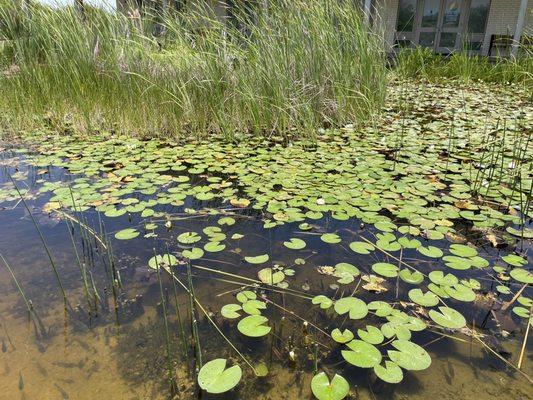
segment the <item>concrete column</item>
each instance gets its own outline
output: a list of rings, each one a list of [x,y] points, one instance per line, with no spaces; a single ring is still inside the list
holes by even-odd
[[[515,31],[513,41],[511,52],[512,57],[517,57],[520,44],[520,39],[522,35],[525,17],[527,7],[528,3],[528,0],[521,0],[519,12]]]

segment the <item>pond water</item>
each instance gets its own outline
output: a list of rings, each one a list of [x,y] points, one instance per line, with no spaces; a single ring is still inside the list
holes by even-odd
[[[249,146],[203,142],[177,147],[160,140],[148,141],[103,137],[88,141],[48,133],[48,140],[0,145],[0,252],[10,268],[0,259],[0,399],[167,399],[174,395],[181,399],[312,399],[311,380],[318,371],[341,375],[350,383],[349,399],[505,398],[530,399],[533,370],[532,340],[524,344],[531,306],[531,219],[526,195],[531,181],[531,144],[521,138],[531,134],[532,110],[501,103],[506,112],[523,113],[519,123],[497,134],[504,151],[483,154],[486,137],[481,132],[499,124],[480,111],[473,120],[459,99],[454,112],[439,111],[438,98],[454,95],[428,86],[425,101],[417,100],[406,121],[392,105],[385,118],[403,133],[383,142],[383,136],[347,128],[335,136],[325,136],[318,145],[306,142],[290,146],[252,142]],[[203,363],[221,357],[242,368],[243,376],[236,388],[224,394],[208,394],[195,383],[199,352]],[[172,254],[172,265],[154,263],[153,255]],[[261,323],[240,324],[249,315],[264,315],[265,321]],[[397,367],[380,374],[374,367],[387,361]],[[13,279],[14,275],[30,305],[31,313]],[[480,173],[481,189],[471,194]],[[66,292],[66,307],[57,277]],[[511,169],[494,167],[515,162]],[[509,175],[522,168],[524,175]],[[419,139],[426,131],[434,136]]]

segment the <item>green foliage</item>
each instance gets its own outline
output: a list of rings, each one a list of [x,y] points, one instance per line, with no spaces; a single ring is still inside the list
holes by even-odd
[[[212,10],[186,10],[178,15],[144,15],[141,20],[124,15],[89,9],[83,20],[73,6],[54,9],[31,4],[27,13],[21,11],[17,2],[0,1],[0,38],[8,39],[0,46],[0,66],[16,63],[16,74],[0,74],[0,110],[22,126],[35,125],[35,116],[47,116],[47,122],[66,127],[74,125],[81,129],[99,129],[155,136],[169,132],[175,136],[220,134],[230,138],[243,133],[269,136],[273,133],[310,136],[322,125],[342,125],[365,120],[380,108],[384,100],[386,77],[383,46],[379,37],[368,30],[358,9],[351,4],[329,0],[283,0],[269,4],[268,11],[256,9],[253,24],[243,18],[237,25],[248,27],[240,30],[213,17]],[[209,198],[210,193],[197,193],[199,199]]]

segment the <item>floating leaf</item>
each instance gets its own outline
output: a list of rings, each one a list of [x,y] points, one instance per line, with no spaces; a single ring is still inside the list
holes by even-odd
[[[263,268],[265,269],[261,269],[258,273],[258,276],[262,283],[273,285],[280,283],[285,279],[285,275],[284,272],[280,271],[275,271],[271,268]]]
[[[503,261],[512,266],[519,267],[521,267],[527,264],[527,260],[524,258],[520,256],[514,254],[510,254],[503,257],[502,258]]]
[[[217,241],[210,241],[204,245],[204,250],[208,252],[219,252],[224,250],[226,246],[223,244]]]
[[[237,311],[243,310],[241,306],[237,304],[225,304],[221,309],[221,313],[223,317],[230,319],[235,319],[239,317],[240,317],[240,315]]]
[[[242,308],[247,314],[252,315],[260,315],[261,311],[259,310],[265,309],[267,308],[266,303],[263,302],[256,299],[251,299],[243,303]]]
[[[423,282],[424,278],[423,274],[417,271],[410,271],[410,270],[406,268],[407,269],[403,269],[399,272],[399,276],[404,282],[412,284],[419,284]]]
[[[437,285],[446,285],[450,286],[455,284],[458,283],[458,279],[453,274],[449,273],[445,275],[443,271],[435,270],[437,271],[431,271],[428,276],[429,276],[430,280]]]
[[[204,256],[204,252],[202,249],[195,247],[194,248],[185,250],[182,253],[183,256],[189,259],[198,259]]]
[[[341,239],[337,234],[333,233],[328,233],[321,235],[321,240],[326,243],[333,244],[340,243],[341,241]]]
[[[249,256],[245,257],[245,259],[248,263],[255,264],[260,264],[268,261],[269,259],[269,255],[267,254],[262,254],[264,255],[253,256]]]
[[[218,222],[219,225],[225,225],[230,226],[235,224],[235,219],[231,217],[223,217],[219,219]]]
[[[392,264],[383,262],[379,262],[372,265],[372,270],[376,273],[385,277],[390,277],[388,278],[396,277],[398,274],[399,268],[396,266]]]
[[[148,262],[148,266],[153,269],[157,269],[159,267],[166,267],[173,266],[177,265],[177,258],[173,255],[167,253],[162,255],[157,255],[151,258]]]
[[[302,249],[306,247],[306,243],[302,239],[296,238],[292,238],[288,240],[290,241],[286,241],[283,243],[286,248],[297,250]]]
[[[211,361],[210,361],[203,365],[198,374],[198,383],[201,389],[205,390],[206,392],[215,394],[224,393],[234,388],[239,382],[242,376],[242,371],[240,367],[236,365],[226,369],[227,359],[216,359]]]
[[[347,343],[351,341],[354,337],[354,333],[347,329],[341,332],[341,330],[337,328],[335,328],[332,332],[331,336],[332,336],[333,340],[339,343]]]
[[[435,258],[441,258],[443,255],[443,251],[438,248],[434,246],[430,246],[424,247],[425,246],[421,246],[417,248],[417,251],[424,255],[428,257]]]
[[[380,364],[382,357],[381,352],[373,345],[364,341],[360,340],[353,340],[346,345],[351,350],[342,350],[341,353],[344,359],[349,363],[356,366],[363,368],[371,368],[375,366]]]
[[[452,244],[450,247],[450,252],[460,257],[473,257],[477,255],[478,253],[476,249],[469,246],[464,245],[460,244]]]
[[[128,240],[132,239],[136,237],[140,234],[140,232],[133,228],[128,228],[119,231],[115,233],[115,238],[119,240]]]
[[[399,383],[403,378],[403,372],[400,367],[396,363],[392,361],[386,360],[385,362],[385,366],[379,365],[374,366],[374,372],[376,373],[377,377],[384,381],[388,383],[394,383],[392,384]]]
[[[453,329],[458,329],[462,328],[466,325],[466,321],[464,317],[457,311],[448,307],[442,306],[438,308],[440,312],[433,310],[429,310],[429,317],[438,324],[446,328]]]
[[[415,303],[423,306],[430,307],[437,305],[439,302],[438,296],[431,292],[423,293],[421,289],[417,288],[415,289],[411,289],[408,293],[409,298]]]
[[[431,358],[425,349],[418,345],[407,340],[394,340],[391,345],[397,350],[389,350],[388,352],[389,358],[399,366],[407,370],[413,370],[415,371],[427,369],[431,363]]]
[[[311,388],[314,396],[319,400],[342,400],[349,394],[349,385],[345,378],[337,374],[335,374],[331,382],[325,373],[321,372],[313,377],[311,384]]]
[[[322,309],[328,309],[332,306],[333,302],[331,299],[323,295],[317,295],[312,299],[312,303],[315,305],[320,305],[321,310]]]
[[[354,297],[345,297],[336,301],[334,308],[336,312],[340,315],[344,314],[349,313],[350,319],[361,319],[365,317],[368,313],[368,309],[364,301]]]
[[[360,329],[359,328],[357,332],[359,337],[366,342],[372,344],[376,345],[382,343],[384,339],[384,336],[379,328],[375,327],[376,326],[367,325],[366,330]]]
[[[181,243],[186,244],[190,244],[195,243],[201,240],[201,236],[198,233],[194,232],[185,232],[179,235],[178,234],[177,240]]]
[[[533,273],[522,268],[514,268],[514,269],[510,271],[509,275],[514,279],[519,282],[527,284],[533,284]]]
[[[355,242],[351,242],[349,246],[351,250],[359,254],[370,254],[371,251],[375,250],[375,247],[371,244],[366,242],[356,241]]]
[[[374,310],[376,315],[380,317],[384,317],[390,315],[393,309],[391,305],[389,303],[382,301],[371,301],[367,306],[369,310]]]
[[[251,300],[258,298],[257,297],[256,293],[253,292],[248,290],[247,290],[237,293],[236,297],[236,299],[242,303],[248,302],[246,301]]]
[[[271,327],[263,325],[269,320],[267,318],[261,315],[251,315],[244,318],[239,322],[237,327],[240,332],[246,336],[251,337],[261,337],[267,335],[271,331]]]

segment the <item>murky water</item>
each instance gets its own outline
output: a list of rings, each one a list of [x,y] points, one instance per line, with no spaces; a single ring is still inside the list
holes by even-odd
[[[320,240],[320,236],[300,231],[296,222],[265,230],[258,210],[231,211],[236,223],[223,229],[228,238],[238,232],[244,238],[224,241],[228,246],[224,252],[208,253],[193,262],[193,281],[197,297],[227,337],[254,363],[265,362],[270,370],[268,377],[256,378],[248,370],[236,390],[225,395],[198,395],[191,377],[193,352],[189,350],[188,363],[183,354],[175,307],[177,302],[189,337],[189,297],[180,286],[176,300],[171,279],[163,275],[163,295],[155,271],[147,268],[147,260],[157,253],[181,251],[175,235],[188,231],[199,232],[219,218],[211,213],[187,215],[185,208],[222,208],[220,204],[187,200],[183,207],[161,206],[173,216],[171,229],[159,224],[154,234],[125,241],[114,240],[113,234],[123,228],[143,225],[138,215],[113,218],[100,217],[111,242],[119,287],[114,296],[110,278],[109,261],[94,236],[84,241],[78,225],[70,226],[55,213],[43,213],[42,208],[51,195],[33,196],[44,182],[74,179],[66,170],[54,167],[38,168],[26,165],[21,154],[5,150],[1,155],[0,185],[9,183],[8,173],[14,176],[18,187],[29,189],[26,199],[49,247],[68,297],[70,306],[66,313],[56,279],[34,225],[22,202],[15,200],[3,203],[0,212],[0,252],[7,260],[34,309],[42,327],[28,316],[25,304],[6,267],[0,267],[0,338],[2,349],[0,356],[0,399],[166,399],[170,397],[167,377],[167,357],[161,298],[167,301],[173,359],[177,377],[179,398],[273,399],[311,399],[310,382],[313,375],[315,351],[311,338],[312,326],[304,326],[303,319],[328,332],[345,322],[344,318],[320,314],[303,295],[311,297],[318,293],[340,297],[353,291],[336,285],[336,278],[315,273],[317,267],[348,261],[365,271],[384,257],[356,255],[342,244],[334,248]],[[432,356],[432,365],[422,372],[406,372],[403,382],[393,386],[379,381],[370,372],[344,363],[337,345],[318,335],[318,368],[330,373],[339,372],[350,382],[352,399],[493,399],[527,399],[532,397],[531,386],[527,379],[466,334],[453,339],[426,330],[412,335]],[[210,272],[207,268],[257,280],[257,269],[242,261],[243,248],[248,254],[269,254],[271,262],[295,269],[295,275],[290,277],[290,286],[296,296],[269,290],[261,290],[273,303],[266,312],[273,324],[273,334],[260,340],[242,337],[233,324],[219,315],[220,307],[231,302],[246,281],[233,276]],[[513,313],[499,311],[491,296],[480,296],[475,305],[459,306],[469,325],[488,335],[482,340],[511,364],[516,365],[527,325]],[[203,359],[224,357],[240,362],[205,316],[200,313],[199,329]],[[353,218],[342,221],[326,216],[313,222],[318,232],[336,232],[348,244],[357,232],[372,236],[376,231]],[[72,233],[80,256],[87,267],[99,297],[97,309],[89,312],[69,229]],[[408,286],[393,281],[384,283],[385,293],[357,292],[365,301],[384,300],[403,306],[398,300],[405,299]],[[421,259],[413,249],[403,251],[403,259],[425,272],[434,268],[435,262]],[[306,264],[295,263],[295,254],[283,247],[283,241],[295,236],[306,239],[307,246],[297,254]],[[456,271],[458,277],[478,278],[483,284],[485,294],[496,284],[486,272]],[[532,340],[528,343],[522,371],[533,376]],[[96,211],[84,211],[87,224],[97,233],[101,226]],[[498,256],[498,249],[482,248],[479,253],[491,260]],[[179,267],[177,278],[187,283],[185,267]],[[377,318],[369,317],[354,324],[361,328]],[[432,241],[432,245],[444,246],[444,241]],[[513,292],[521,287],[512,284]],[[512,294],[501,298],[509,301]]]

